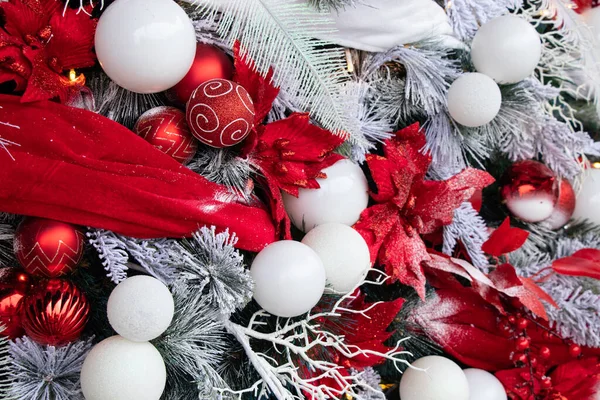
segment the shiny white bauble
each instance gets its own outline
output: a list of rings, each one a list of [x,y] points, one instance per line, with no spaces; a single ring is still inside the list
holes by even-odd
[[[306,232],[321,224],[335,222],[350,226],[357,222],[361,213],[367,206],[369,198],[368,191],[368,184],[364,174],[358,165],[347,159],[343,159],[322,171],[327,175],[326,179],[317,179],[320,189],[300,189],[298,198],[287,193],[283,193],[284,206],[293,224],[299,229]]]
[[[585,171],[584,174],[584,179],[577,195],[575,209],[573,216],[574,219],[585,220],[585,219],[597,225],[600,225],[600,169],[591,168]]]
[[[485,75],[478,73],[467,73],[462,75],[450,85],[447,96],[449,113],[455,121],[462,125],[469,127],[476,127],[484,125],[492,121],[496,116],[500,109],[502,98],[500,90],[498,86],[492,79]]]
[[[492,374],[484,370],[472,368],[463,370],[469,385],[470,400],[507,400],[507,394],[501,382]]]
[[[164,362],[158,350],[151,344],[147,342],[133,342],[117,335],[106,339],[95,345],[86,357],[82,367],[80,379],[82,392],[86,400],[159,400],[164,390],[166,382],[166,370]]]
[[[471,58],[476,70],[490,77],[499,83],[505,84],[516,83],[528,77],[532,74],[539,62],[542,48],[540,36],[533,26],[524,19],[513,15],[505,15],[493,19],[483,25],[475,35],[471,48]]]
[[[183,9],[172,0],[115,0],[103,13],[99,19],[95,36],[95,49],[100,64],[107,75],[119,85],[131,91],[141,93],[154,93],[163,91],[175,85],[186,75],[194,60],[196,49],[196,39],[195,30],[189,18]]]
[[[400,399],[405,400],[469,400],[469,384],[465,375],[459,366],[452,361],[446,358],[438,356],[428,356],[419,359],[412,363],[412,366],[422,370],[418,370],[410,368],[405,371],[400,382]]]
[[[152,277],[144,275],[129,277],[116,286],[108,299],[107,312],[109,323],[118,334],[132,341],[142,342],[151,340],[159,336],[167,329],[171,322],[174,314],[174,301],[169,289],[160,281]]]
[[[251,266],[250,273],[254,283],[254,298],[261,307],[271,314],[282,317],[293,317],[306,313],[318,303],[324,292],[326,279],[325,269],[321,260],[314,250],[306,245],[295,241],[285,240],[270,244],[257,255]]]
[[[363,280],[370,266],[370,255],[368,246],[362,236],[355,230],[347,225],[336,223],[328,223],[317,226],[313,229],[302,239],[302,243],[306,244],[318,254],[322,261],[326,272],[327,283],[333,291],[344,294],[348,293]]]

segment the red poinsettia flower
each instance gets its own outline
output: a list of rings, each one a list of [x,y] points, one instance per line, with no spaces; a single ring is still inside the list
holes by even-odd
[[[474,192],[492,183],[494,179],[486,172],[470,168],[445,181],[429,181],[424,179],[431,160],[430,156],[422,153],[426,140],[417,123],[396,133],[394,137],[385,142],[384,157],[376,155],[367,155],[367,162],[373,178],[377,186],[377,193],[371,193],[371,197],[378,203],[364,211],[360,219],[355,225],[355,229],[361,233],[369,245],[372,255],[393,279],[414,287],[423,299],[425,292],[425,277],[421,263],[430,259],[427,249],[420,235],[430,234],[440,227],[451,223],[454,210],[463,202],[469,199]]]
[[[85,82],[82,78],[71,80],[62,73],[75,68],[89,67],[95,65],[95,56],[92,50],[96,24],[96,20],[91,18],[85,13],[79,13],[75,10],[68,9],[63,13],[62,3],[55,0],[11,0],[0,5],[5,15],[6,25],[0,31],[0,55],[4,55],[0,60],[0,82],[15,80],[18,90],[26,90],[21,100],[25,102],[49,99],[58,97],[63,103],[81,90]]]

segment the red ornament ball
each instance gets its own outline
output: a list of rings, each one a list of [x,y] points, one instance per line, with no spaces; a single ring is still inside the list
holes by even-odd
[[[167,91],[167,95],[170,100],[184,106],[191,96],[193,91],[200,85],[207,81],[217,78],[231,80],[234,73],[234,65],[230,58],[221,50],[214,46],[202,43],[197,43],[195,58],[190,69],[184,78],[172,88]]]
[[[551,229],[555,230],[563,227],[572,218],[576,204],[576,195],[572,186],[566,179],[561,179],[559,186],[559,192],[557,201],[553,212],[548,219],[544,220],[544,224],[548,226]]]
[[[550,217],[554,211],[559,195],[559,183],[554,174],[548,167],[539,162],[531,160],[527,160],[514,163],[510,168],[503,178],[501,193],[506,205],[512,214],[524,221],[532,223],[544,221]]]
[[[198,144],[187,126],[185,113],[176,108],[172,107],[161,106],[151,109],[140,116],[134,127],[134,132],[158,149],[162,152],[170,156],[180,163],[184,164],[190,161],[194,156],[197,150]]]
[[[90,308],[87,300],[83,293],[74,285],[67,281],[59,279],[52,279],[44,282],[30,295],[24,300],[23,321],[23,326],[27,335],[40,344],[58,346],[66,344],[79,338],[87,321]]]
[[[232,146],[242,141],[250,132],[253,126],[255,111],[251,97],[241,85],[225,79],[213,79],[199,86],[192,94],[187,104],[186,111],[187,122],[194,136],[204,144],[217,148]]]
[[[23,335],[24,331],[22,325],[22,314],[24,294],[16,290],[7,290],[0,293],[0,325],[2,325],[6,328],[0,333],[1,336],[6,336],[12,339]]]
[[[574,343],[569,346],[569,353],[571,357],[575,358],[579,357],[582,353],[582,348],[578,345]]]
[[[16,230],[14,240],[14,249],[17,259],[29,274],[40,277],[56,277],[72,271],[81,259],[84,248],[84,235],[81,230],[70,224],[49,219],[29,217],[23,220]]]

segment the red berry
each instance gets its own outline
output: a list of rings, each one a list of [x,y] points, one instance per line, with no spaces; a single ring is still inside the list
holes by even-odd
[[[545,331],[543,334],[543,338],[546,339],[551,339],[553,336],[551,332],[549,331]]]
[[[569,354],[574,358],[581,356],[582,350],[580,346],[574,343],[569,346]]]
[[[516,342],[516,348],[519,350],[525,350],[529,348],[530,346],[530,340],[526,337],[519,337]]]
[[[508,319],[509,323],[514,325],[515,324],[517,320],[515,316],[512,315],[508,317]]]
[[[519,352],[517,353],[515,353],[512,358],[513,358],[514,362],[518,364],[526,364],[528,360],[528,358],[526,354]]]
[[[541,357],[544,359],[549,359],[551,355],[551,349],[546,346],[544,346],[540,348],[539,353],[540,357]]]
[[[537,361],[538,362],[536,357],[534,356],[530,356],[530,363],[532,367],[534,367],[537,365]]]
[[[523,318],[519,318],[517,322],[517,327],[522,330],[526,329],[528,326],[529,322],[527,319]]]
[[[552,387],[552,383],[551,378],[547,377],[543,377],[541,380],[541,384],[542,388],[547,389],[551,388]]]

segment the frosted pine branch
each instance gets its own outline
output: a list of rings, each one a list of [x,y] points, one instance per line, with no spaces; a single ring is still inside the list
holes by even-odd
[[[96,230],[86,233],[89,239],[89,243],[95,248],[104,268],[107,272],[107,276],[115,283],[117,284],[126,279],[127,275],[129,256],[125,250],[122,242],[117,235],[112,232],[104,230]]]
[[[466,202],[454,211],[454,217],[452,223],[444,227],[443,240],[444,238],[443,248],[443,252],[448,255],[452,254],[459,240],[460,240],[470,257],[473,265],[486,272],[489,264],[487,257],[480,247],[489,239],[488,229],[485,222],[473,207],[470,202]]]
[[[0,268],[5,267],[10,267],[14,265],[15,260],[13,247],[14,229],[12,225],[0,223]]]
[[[361,0],[308,0],[310,4],[318,10],[323,11],[345,10],[348,7],[354,7],[362,2]]]
[[[471,40],[481,25],[496,17],[506,14],[512,9],[519,7],[523,0],[444,0],[446,10],[455,34],[463,41],[467,42]]]
[[[11,374],[11,369],[12,359],[9,352],[9,339],[4,336],[0,336],[0,398],[5,399],[9,399],[9,392],[14,381],[14,378]],[[0,325],[0,333],[2,333],[5,329],[4,325]]]

